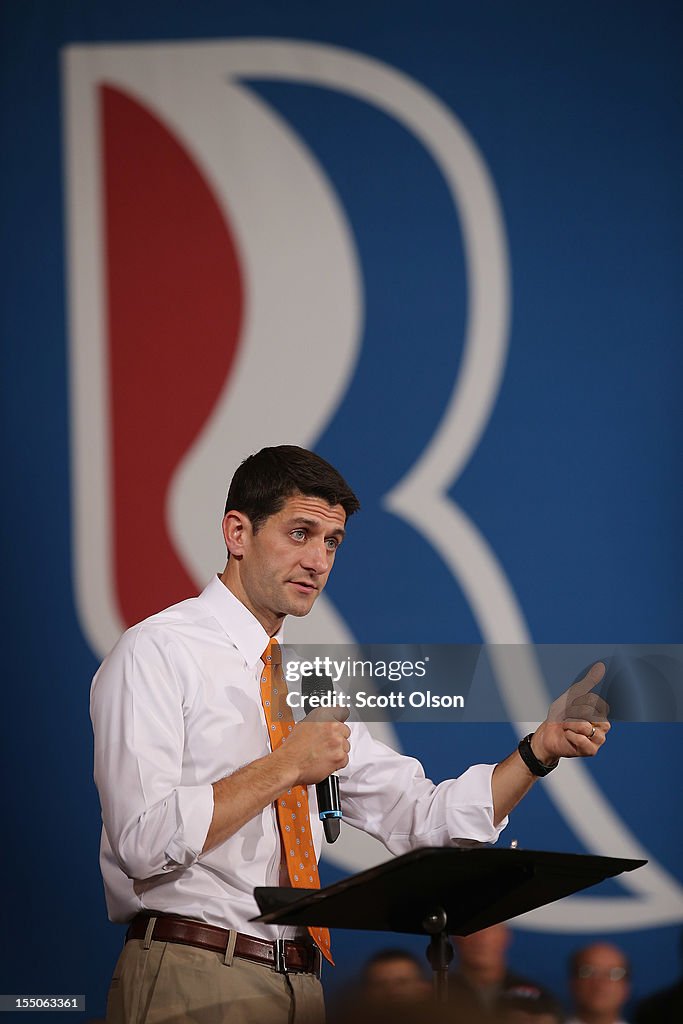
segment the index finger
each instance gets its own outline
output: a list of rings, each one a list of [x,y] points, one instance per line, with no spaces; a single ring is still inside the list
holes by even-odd
[[[349,716],[350,712],[349,708],[335,706],[333,707],[318,707],[309,712],[302,721],[317,722],[335,720],[343,723]]]
[[[565,718],[580,719],[594,722],[597,720],[607,720],[609,712],[609,706],[605,700],[597,694],[593,693],[589,693],[580,697],[576,700],[571,700],[567,698],[565,709]]]

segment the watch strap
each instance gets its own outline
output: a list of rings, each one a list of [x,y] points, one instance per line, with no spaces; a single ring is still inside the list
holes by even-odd
[[[531,773],[538,777],[545,777],[558,766],[559,760],[553,764],[549,765],[542,763],[535,755],[531,746],[531,741],[534,734],[532,733],[524,737],[520,742],[518,746],[518,751],[525,764]]]

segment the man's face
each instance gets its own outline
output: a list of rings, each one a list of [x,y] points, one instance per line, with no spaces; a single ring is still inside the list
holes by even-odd
[[[245,532],[239,574],[243,592],[242,599],[267,630],[271,631],[286,615],[305,616],[325,586],[335,558],[336,551],[343,537],[346,515],[341,505],[330,506],[325,500],[317,497],[296,494],[288,498],[280,511],[269,518],[255,534],[249,525]]]
[[[582,952],[572,983],[572,989],[577,1007],[594,1013],[611,1014],[616,1020],[629,995],[629,984],[624,956],[617,948],[607,944],[595,944]]]

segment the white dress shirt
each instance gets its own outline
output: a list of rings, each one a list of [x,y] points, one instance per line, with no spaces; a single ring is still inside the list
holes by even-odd
[[[261,656],[270,638],[259,622],[216,576],[200,595],[158,613],[126,631],[97,672],[91,690],[91,715],[95,737],[95,780],[101,800],[103,825],[100,859],[110,920],[125,923],[142,909],[173,913],[270,939],[293,934],[291,929],[254,924],[248,920],[258,913],[253,894],[254,886],[279,884],[281,845],[275,806],[269,804],[229,839],[201,855],[213,813],[212,783],[270,752],[268,733],[260,697]],[[422,846],[443,846],[462,836],[486,842],[495,841],[507,820],[494,827],[491,787],[492,764],[472,767],[459,778],[435,785],[425,777],[421,764],[375,740],[362,722],[352,724],[350,763],[339,775],[345,821],[380,839],[394,855]],[[316,813],[310,814],[316,853],[319,857],[323,830]],[[315,812],[315,787],[309,787],[309,799]]]

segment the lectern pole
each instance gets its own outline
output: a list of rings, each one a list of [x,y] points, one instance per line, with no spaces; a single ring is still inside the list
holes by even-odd
[[[426,954],[431,965],[433,973],[433,989],[436,1002],[442,1003],[447,1001],[448,995],[448,969],[453,956],[453,948],[447,933],[447,916],[445,910],[439,907],[426,916],[422,923],[424,930],[432,936]]]

